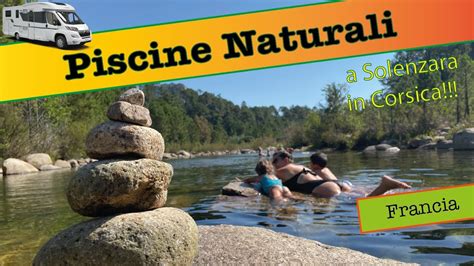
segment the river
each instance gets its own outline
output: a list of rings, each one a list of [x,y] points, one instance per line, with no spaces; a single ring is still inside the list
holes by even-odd
[[[175,172],[169,190],[167,205],[184,209],[201,225],[227,224],[264,227],[272,230],[319,241],[330,245],[346,247],[380,257],[424,264],[474,264],[474,221],[435,225],[360,235],[355,200],[352,196],[340,196],[331,200],[314,199],[310,197],[302,202],[291,202],[276,206],[263,196],[251,199],[246,198],[219,196],[221,188],[236,177],[251,175],[258,159],[257,155],[232,155],[234,156],[208,157],[169,161],[173,165]],[[65,195],[65,190],[72,171],[60,171],[26,175],[3,177],[0,183],[0,265],[29,265],[40,246],[58,232],[76,223],[88,219],[72,212],[69,207]],[[359,153],[351,152],[329,154],[329,166],[338,177],[351,181],[355,187],[369,190],[375,186],[383,174],[391,175],[412,185],[416,190],[443,186],[474,183],[474,152],[403,151],[394,156],[365,156]],[[295,162],[307,164],[309,155],[298,152],[295,156]]]

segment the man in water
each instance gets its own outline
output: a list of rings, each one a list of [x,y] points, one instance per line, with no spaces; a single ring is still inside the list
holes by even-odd
[[[282,180],[284,186],[286,186],[292,191],[307,194],[311,194],[316,197],[328,198],[339,195],[342,192],[348,192],[352,190],[349,185],[339,183],[336,176],[330,171],[322,161],[328,161],[320,156],[313,156],[318,159],[311,163],[311,165],[314,170],[306,168],[301,165],[293,164],[292,155],[285,151],[279,151],[273,155],[272,163],[276,170],[276,176]],[[411,187],[403,182],[394,179],[388,176],[383,176],[377,188],[366,196],[372,196],[381,195],[392,189],[401,188],[406,189]]]

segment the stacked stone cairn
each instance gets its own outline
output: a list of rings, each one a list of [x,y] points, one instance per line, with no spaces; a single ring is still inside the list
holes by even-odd
[[[110,106],[107,115],[110,120],[92,129],[86,140],[86,151],[89,156],[100,160],[81,167],[71,179],[67,189],[67,198],[72,209],[79,214],[96,218],[73,226],[61,232],[46,243],[40,250],[34,260],[33,265],[127,265],[190,264],[197,253],[198,237],[197,225],[189,215],[181,210],[173,208],[160,208],[166,204],[168,186],[174,173],[171,165],[161,161],[164,150],[164,140],[159,132],[151,128],[151,120],[149,112],[144,106],[145,96],[141,90],[131,89],[122,94],[117,101]]]

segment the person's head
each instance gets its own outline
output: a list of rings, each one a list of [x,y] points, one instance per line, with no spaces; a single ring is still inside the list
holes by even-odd
[[[325,168],[327,164],[327,155],[321,152],[318,152],[311,155],[310,160],[311,164],[311,168],[316,170]]]
[[[255,168],[257,175],[273,174],[274,170],[274,169],[270,161],[266,160],[260,160],[257,164]]]
[[[272,162],[273,166],[277,169],[283,167],[287,165],[293,161],[293,158],[291,154],[285,151],[279,151],[275,153],[274,152]]]

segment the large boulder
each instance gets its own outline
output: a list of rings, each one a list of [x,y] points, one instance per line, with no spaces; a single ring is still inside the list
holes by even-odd
[[[50,156],[48,154],[44,153],[34,153],[36,154],[31,154],[26,156],[25,159],[26,162],[32,165],[38,169],[39,169],[44,165],[52,165],[53,163]]]
[[[56,160],[54,164],[56,166],[61,168],[65,168],[69,169],[71,168],[71,164],[67,161],[63,160]]]
[[[119,101],[114,103],[110,106],[108,110],[107,115],[109,119],[119,121],[131,123],[149,127],[152,123],[151,117],[148,109],[142,106],[138,105],[133,105],[127,102],[123,101]]]
[[[151,128],[120,122],[109,121],[95,127],[95,128],[90,131],[86,139],[86,152],[91,158],[102,159],[106,159],[120,157],[148,158],[152,159],[161,160],[165,147],[163,138],[159,132]]]
[[[259,195],[259,193],[252,185],[239,181],[235,181],[228,184],[222,188],[222,194],[224,195],[233,196],[237,196],[250,197]]]
[[[21,174],[34,173],[39,171],[36,167],[28,163],[18,159],[13,158],[9,158],[3,162],[3,174],[6,175]]]
[[[105,216],[110,214],[149,210],[161,207],[166,203],[168,186],[171,180],[173,173],[173,169],[170,164],[150,159],[141,159],[128,161],[114,160],[107,160],[91,163],[81,167],[71,178],[67,188],[67,198],[72,209],[79,214],[87,216]]]
[[[379,151],[385,151],[390,148],[392,148],[392,146],[388,144],[379,144],[375,146],[376,150]]]
[[[251,227],[224,225],[216,226],[199,226],[199,253],[194,262],[195,265],[402,265],[402,262],[386,259],[380,259],[364,253],[346,248],[330,246],[319,242],[272,231],[267,229]]]
[[[33,265],[156,265],[190,265],[198,251],[198,231],[196,223],[188,214],[181,210],[173,208],[161,208],[153,211],[125,214],[112,217],[104,217],[83,222],[62,231],[47,242],[39,251],[33,261]]]
[[[453,137],[453,142],[454,150],[474,150],[474,128],[467,128],[457,132]]]
[[[118,100],[120,101],[124,101],[135,105],[143,106],[145,101],[145,97],[144,93],[140,90],[136,88],[134,88],[126,91],[122,94],[120,96]]]
[[[433,143],[433,139],[429,136],[420,136],[416,138],[409,141],[408,146],[408,148],[413,149],[415,149],[421,146],[428,144]]]
[[[442,140],[437,142],[436,147],[438,149],[453,149],[453,141],[451,140]]]
[[[367,147],[363,150],[364,155],[365,154],[374,154],[378,151],[377,150],[375,145],[372,145]]]

